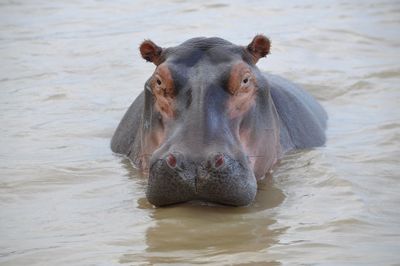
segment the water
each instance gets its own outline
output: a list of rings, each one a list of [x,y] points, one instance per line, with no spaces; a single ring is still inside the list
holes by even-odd
[[[348,264],[387,265],[400,263],[400,186],[399,182],[400,72],[400,3],[396,1],[295,1],[283,3],[276,1],[205,1],[197,3],[181,1],[38,1],[1,1],[0,6],[0,259],[0,265],[145,265],[169,263],[176,264],[220,264],[277,265],[320,264],[327,265]],[[272,176],[261,183],[255,203],[248,208],[229,208],[186,204],[167,208],[153,208],[145,199],[146,178],[133,169],[126,159],[112,154],[108,143],[121,117],[131,102],[139,93],[154,67],[140,58],[137,46],[147,37],[164,47],[178,44],[193,36],[219,36],[239,44],[248,44],[256,33],[266,33],[272,40],[272,55],[258,64],[262,70],[286,77],[302,85],[320,100],[329,113],[328,141],[325,147],[287,154]]]

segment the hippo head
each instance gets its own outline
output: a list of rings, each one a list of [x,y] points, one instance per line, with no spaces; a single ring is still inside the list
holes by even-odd
[[[193,38],[175,47],[161,48],[148,39],[139,46],[142,57],[156,65],[155,71],[145,84],[144,109],[140,127],[140,150],[136,164],[149,172],[148,188],[146,194],[150,203],[159,206],[195,200],[205,201],[228,205],[239,206],[247,205],[253,201],[257,190],[257,179],[261,179],[276,161],[280,152],[278,116],[269,91],[268,82],[255,65],[259,59],[266,56],[270,49],[270,41],[262,35],[257,35],[248,46],[239,46],[219,38]]]

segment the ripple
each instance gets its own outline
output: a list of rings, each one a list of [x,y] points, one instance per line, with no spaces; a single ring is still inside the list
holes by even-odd
[[[42,101],[50,101],[59,100],[63,100],[67,99],[67,94],[61,93],[59,94],[54,94],[49,96]]]
[[[379,78],[383,79],[392,78],[396,78],[400,77],[400,70],[384,70],[386,71],[381,71],[370,74],[364,77],[367,78]]]
[[[219,0],[206,2],[176,1],[50,1],[1,1],[1,33],[0,123],[3,127],[0,139],[0,263],[12,265],[106,265],[114,264],[151,265],[159,263],[223,265],[227,264],[262,265],[333,265],[350,264],[392,265],[400,262],[399,225],[399,139],[400,122],[399,117],[399,1],[303,1],[292,3],[281,1],[250,1],[239,3]],[[273,40],[273,54],[258,63],[260,70],[278,74],[300,83],[323,103],[329,113],[328,144],[324,147],[287,154],[271,176],[260,182],[255,202],[246,208],[232,208],[189,203],[165,208],[154,208],[145,197],[147,177],[133,168],[128,159],[113,154],[109,148],[109,139],[131,100],[143,90],[143,84],[155,69],[153,64],[144,64],[136,48],[143,39],[150,38],[163,46],[174,46],[193,36],[219,36],[238,44],[248,43],[256,33],[264,33]]]

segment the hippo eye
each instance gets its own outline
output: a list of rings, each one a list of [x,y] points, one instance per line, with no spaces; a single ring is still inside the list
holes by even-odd
[[[251,78],[250,74],[246,74],[242,79],[241,86],[245,86],[246,87],[250,84]]]

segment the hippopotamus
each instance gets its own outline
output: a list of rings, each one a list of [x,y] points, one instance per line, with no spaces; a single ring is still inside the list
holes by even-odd
[[[215,37],[210,38],[200,37],[190,39],[175,47],[162,48],[149,39],[140,44],[141,57],[155,65],[154,71],[144,85],[144,89],[127,110],[113,136],[110,146],[113,152],[127,156],[135,167],[148,174],[148,181],[146,195],[149,202],[156,206],[161,206],[192,201],[200,201],[233,206],[247,206],[253,201],[257,192],[257,181],[263,179],[270,170],[287,151],[321,146],[326,142],[325,132],[327,121],[327,114],[321,105],[308,93],[298,86],[281,77],[261,72],[255,64],[269,54],[271,45],[270,40],[263,35],[256,35],[247,46],[236,45],[224,39]]]

